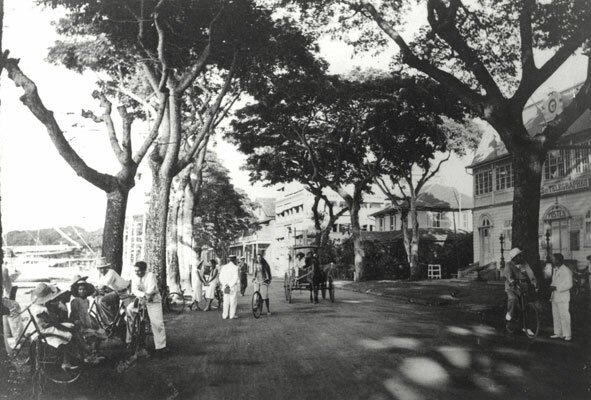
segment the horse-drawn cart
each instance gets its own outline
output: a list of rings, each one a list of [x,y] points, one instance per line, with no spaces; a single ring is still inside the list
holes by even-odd
[[[334,303],[335,297],[334,293],[333,272],[334,264],[332,263],[320,266],[316,257],[317,247],[308,245],[302,245],[298,246],[294,246],[290,249],[289,266],[284,279],[284,288],[286,300],[290,303],[292,302],[292,295],[295,290],[308,290],[310,294],[310,301],[318,302],[318,291],[321,291],[322,299],[326,299],[326,292],[328,291],[330,301]]]

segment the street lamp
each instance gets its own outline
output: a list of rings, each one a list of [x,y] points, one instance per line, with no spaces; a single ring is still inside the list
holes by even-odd
[[[501,249],[500,267],[503,268],[505,267],[504,250],[504,245],[505,239],[504,234],[501,233],[499,237],[499,238]]]
[[[551,251],[550,242],[551,232],[548,228],[545,233],[546,249],[546,260],[544,270],[544,275],[546,279],[549,279],[552,275],[552,262]]]

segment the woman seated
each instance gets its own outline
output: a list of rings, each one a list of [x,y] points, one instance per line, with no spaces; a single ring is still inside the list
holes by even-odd
[[[90,304],[88,297],[94,294],[95,290],[94,286],[86,281],[87,277],[82,278],[77,275],[70,287],[70,291],[73,298],[70,303],[70,320],[80,331],[83,337],[90,345],[94,354],[99,342],[108,338],[104,330],[100,328],[97,320],[89,314]]]
[[[62,365],[62,369],[67,370],[78,369],[79,360],[84,360],[85,363],[96,364],[99,360],[91,354],[91,349],[84,341],[79,331],[74,324],[67,322],[67,308],[63,302],[63,299],[67,292],[61,292],[56,287],[43,283],[39,283],[32,292],[32,302],[30,309],[32,315],[41,334],[48,345],[55,348],[62,348],[64,351],[64,357]]]

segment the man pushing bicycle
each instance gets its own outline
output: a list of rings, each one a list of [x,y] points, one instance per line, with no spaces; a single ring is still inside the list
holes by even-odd
[[[505,290],[507,294],[507,312],[505,318],[507,322],[511,321],[515,316],[515,312],[518,307],[519,297],[524,293],[521,293],[519,287],[526,288],[531,284],[537,292],[538,288],[537,282],[532,269],[523,257],[523,252],[518,248],[512,248],[509,253],[509,257],[510,261],[505,265],[504,275],[506,279],[505,286]]]

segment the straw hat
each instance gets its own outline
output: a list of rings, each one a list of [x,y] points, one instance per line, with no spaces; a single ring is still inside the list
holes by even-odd
[[[107,263],[105,258],[103,257],[99,259],[98,259],[95,264],[97,269],[106,268],[111,266],[111,263]]]
[[[80,277],[80,275],[75,275],[73,278],[72,282],[70,285],[70,293],[75,297],[79,297],[78,292],[78,287],[83,284],[86,288],[87,295],[92,296],[90,295],[94,294],[95,288],[91,283],[86,282],[87,276],[85,277]]]
[[[522,253],[522,252],[523,251],[516,247],[517,248],[512,248],[509,252],[509,259],[512,260],[518,255]]]
[[[32,303],[40,305],[43,305],[52,300],[63,294],[57,287],[50,285],[46,283],[39,283],[33,290],[31,294]]]

